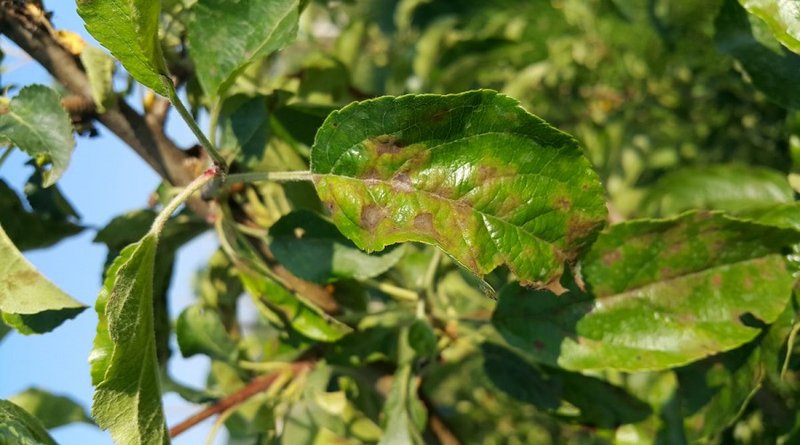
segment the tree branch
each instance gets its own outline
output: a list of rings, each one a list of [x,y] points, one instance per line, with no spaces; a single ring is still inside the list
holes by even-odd
[[[255,378],[244,387],[238,391],[222,399],[176,425],[170,429],[170,438],[176,437],[187,430],[210,417],[221,413],[235,406],[244,402],[255,395],[268,389],[286,369],[259,376]],[[297,374],[311,368],[314,362],[308,361],[301,361],[290,364],[288,368],[293,374]]]
[[[192,156],[179,148],[163,132],[161,116],[141,115],[123,100],[119,100],[116,107],[110,108],[103,114],[98,114],[96,119],[129,146],[159,175],[172,184],[178,186],[185,186],[204,169],[206,162],[202,159]],[[79,60],[59,43],[52,33],[52,27],[44,16],[37,16],[25,7],[25,2],[10,0],[0,0],[0,32],[9,38],[43,67],[72,94],[91,100],[91,87],[87,76]],[[192,204],[192,208],[203,215],[207,215],[208,207],[196,199]]]

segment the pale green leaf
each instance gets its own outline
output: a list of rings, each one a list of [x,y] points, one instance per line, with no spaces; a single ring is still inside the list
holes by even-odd
[[[116,443],[123,445],[169,443],[168,435],[161,400],[159,377],[160,372],[156,354],[153,313],[153,279],[157,242],[156,235],[148,234],[140,241],[125,248],[107,270],[105,282],[97,300],[96,309],[100,319],[90,360],[93,383],[96,387],[92,409],[93,416],[101,428],[109,430]]]
[[[192,305],[185,309],[178,318],[175,329],[176,337],[183,357],[189,357],[196,354],[204,354],[214,359],[231,362],[237,355],[237,345],[228,334],[219,315],[215,310],[199,305]]]
[[[0,400],[0,444],[7,445],[56,445],[56,443],[42,425],[40,421],[24,410],[13,403],[6,400]]]
[[[78,12],[83,19],[87,30],[97,41],[111,52],[137,81],[165,97],[168,93],[167,85],[163,76],[168,74],[163,57],[158,35],[161,2],[148,0],[77,0]]]
[[[629,371],[664,369],[684,364],[737,347],[753,339],[760,331],[760,327],[776,320],[788,302],[794,281],[781,254],[784,247],[800,240],[800,234],[793,230],[776,228],[729,218],[719,214],[694,213],[667,220],[642,220],[616,225],[603,232],[583,261],[582,273],[592,295],[574,289],[562,296],[512,285],[503,290],[492,322],[508,341],[538,361],[575,370],[612,368]]]
[[[785,46],[794,52],[800,54],[800,1],[796,0],[739,0],[740,3],[752,14],[763,20],[769,27],[774,36]]]
[[[257,306],[270,321],[286,329],[293,329],[311,339],[326,342],[336,341],[353,330],[349,327],[330,316],[310,302],[304,300],[298,295],[290,291],[269,277],[250,274],[242,272],[240,276],[245,289],[253,298]]]
[[[74,317],[85,309],[85,306],[67,295],[38,272],[22,255],[7,236],[4,230],[0,226],[0,308],[4,321],[21,333],[28,334],[48,332],[66,320]]]
[[[112,106],[116,99],[113,89],[113,81],[114,59],[109,56],[102,50],[93,46],[86,46],[81,52],[80,56],[81,62],[85,69],[90,83],[92,98],[95,104],[98,113],[104,113],[107,107]]]
[[[67,397],[55,395],[49,392],[36,388],[30,388],[9,398],[10,401],[22,408],[41,421],[45,428],[50,429],[76,422],[93,423],[91,419],[80,404]]]
[[[410,365],[401,365],[395,374],[391,390],[386,400],[383,412],[385,421],[384,432],[377,445],[420,445],[425,444],[422,435],[427,417],[426,409],[417,396],[418,383],[414,377]]]
[[[220,96],[241,71],[256,58],[263,57],[282,48],[294,39],[297,31],[299,11],[299,0],[272,0],[268,1],[242,0],[233,2],[222,0],[199,0],[193,8],[194,16],[188,26],[188,38],[191,55],[195,65],[198,78],[206,94],[213,97]]]
[[[31,85],[24,88],[5,106],[0,105],[0,139],[7,139],[36,160],[39,165],[47,165],[51,167],[43,173],[43,185],[47,187],[55,183],[67,168],[75,143],[72,133],[72,126],[69,116],[62,106],[58,94],[50,88],[40,85]]]
[[[312,171],[319,198],[327,205],[338,228],[360,248],[374,252],[396,242],[416,241],[437,245],[475,274],[485,274],[504,264],[525,284],[557,285],[565,262],[574,261],[602,228],[607,214],[602,186],[576,141],[523,109],[515,100],[487,89],[452,95],[411,95],[399,97],[384,97],[352,104],[330,115],[318,132],[312,151]]]

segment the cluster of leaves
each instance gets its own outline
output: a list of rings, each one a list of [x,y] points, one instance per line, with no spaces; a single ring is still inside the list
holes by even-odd
[[[91,418],[120,444],[168,443],[170,437],[161,402],[163,391],[173,391],[190,401],[228,406],[221,416],[234,443],[686,443],[691,442],[794,443],[800,430],[800,363],[793,349],[800,301],[795,292],[800,240],[800,208],[795,200],[793,168],[800,163],[800,86],[797,76],[800,17],[790,1],[452,1],[384,0],[372,2],[175,0],[159,2],[80,1],[77,5],[89,31],[140,85],[168,98],[196,132],[192,113],[208,112],[210,130],[197,136],[217,165],[174,198],[162,192],[161,211],[145,210],[119,216],[96,235],[110,250],[104,285],[95,305],[100,319],[90,361],[95,394]],[[19,250],[45,247],[82,230],[77,214],[54,185],[67,165],[74,143],[68,117],[51,88],[30,85],[0,104],[0,137],[29,154],[38,170],[25,190],[29,206],[0,181],[0,306],[5,324],[25,334],[46,332],[85,309],[37,273]],[[209,227],[187,211],[171,217],[177,206],[208,183],[220,247],[196,278],[197,301],[171,321],[165,302],[177,248]],[[39,390],[0,403],[1,434],[23,443],[50,443],[45,427],[90,419],[68,402]],[[211,360],[208,388],[189,389],[165,373],[173,334],[183,356],[204,355]],[[86,47],[80,57],[90,75],[98,109],[115,106],[106,56]],[[243,298],[249,298],[259,316],[239,318]],[[173,80],[185,88],[191,111],[181,104]],[[578,139],[555,128],[525,109],[532,109]]]

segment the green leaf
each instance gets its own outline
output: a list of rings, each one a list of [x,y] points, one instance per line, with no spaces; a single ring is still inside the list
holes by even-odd
[[[395,374],[392,387],[385,404],[383,412],[385,421],[384,433],[377,445],[422,445],[424,441],[422,435],[427,417],[427,413],[424,406],[417,396],[418,385],[411,370],[411,365],[402,365]]]
[[[351,328],[326,314],[311,303],[305,301],[270,278],[265,276],[256,276],[242,271],[240,277],[246,291],[252,295],[257,306],[270,321],[286,329],[292,329],[311,339],[326,342],[336,341],[351,331]]]
[[[10,240],[4,230],[0,226],[0,308],[4,321],[19,332],[25,334],[38,334],[50,331],[66,320],[75,317],[87,307],[68,296],[43,276],[27,261]]]
[[[299,13],[300,9],[298,0],[277,0],[265,1],[243,0],[236,2],[220,0],[199,0],[193,8],[194,17],[188,26],[188,38],[192,57],[200,83],[207,95],[214,97],[221,96],[223,92],[244,69],[249,64],[257,58],[264,57],[284,47],[294,39],[297,31]]]
[[[91,89],[92,98],[96,106],[98,113],[104,113],[107,107],[112,106],[116,100],[113,89],[114,59],[102,50],[94,46],[88,45],[80,52],[80,60],[86,71]]]
[[[27,198],[35,212],[28,212],[19,197],[4,181],[0,179],[0,223],[18,249],[24,251],[52,246],[63,239],[81,232],[83,227],[73,222],[76,217],[76,213],[63,197],[56,186],[35,191]],[[57,201],[63,203],[65,207],[56,206]]]
[[[753,339],[760,331],[760,325],[771,323],[781,314],[789,298],[794,280],[787,270],[781,251],[784,246],[798,241],[798,232],[732,219],[719,214],[692,213],[668,220],[642,220],[616,225],[603,232],[584,259],[582,271],[593,296],[575,290],[558,297],[550,292],[528,290],[513,284],[502,290],[492,322],[508,341],[538,361],[574,370],[610,368],[631,371],[664,369],[688,363],[707,356],[732,349]]]
[[[795,0],[738,0],[748,12],[762,19],[768,26],[773,35],[785,46],[794,52],[800,54],[800,4]]]
[[[82,406],[68,397],[58,396],[46,391],[36,388],[30,388],[9,398],[10,401],[22,408],[39,420],[45,428],[50,429],[65,425],[72,423],[81,422],[93,424],[92,420],[87,414]]]
[[[93,383],[96,387],[92,409],[93,416],[101,428],[109,430],[115,442],[122,445],[170,443],[162,407],[159,377],[160,372],[156,354],[153,314],[153,280],[157,241],[155,234],[148,234],[139,242],[126,247],[108,269],[103,287],[97,299],[96,310],[100,319],[90,359]]]
[[[168,75],[158,36],[161,2],[146,0],[78,0],[78,12],[84,21],[87,30],[97,41],[111,52],[137,81],[164,96],[168,96],[168,88],[163,76]]]
[[[7,139],[29,155],[41,166],[49,164],[51,168],[43,173],[45,187],[51,186],[59,179],[67,167],[75,144],[72,132],[72,126],[69,116],[62,106],[58,94],[50,88],[40,85],[31,85],[22,89],[6,106],[0,106],[0,139]]]
[[[716,31],[715,40],[721,51],[734,57],[740,61],[750,80],[755,87],[766,94],[770,99],[784,107],[792,109],[800,109],[800,81],[796,75],[800,70],[800,55],[790,52],[776,42],[765,42],[763,38],[765,33],[759,28],[767,26],[756,19],[750,21],[746,12],[736,0],[725,0],[715,23]]]
[[[575,140],[525,111],[515,100],[486,89],[453,95],[414,95],[381,98],[355,103],[331,114],[318,132],[312,151],[312,171],[318,194],[331,211],[335,225],[360,248],[374,252],[396,242],[416,241],[437,245],[475,274],[485,274],[504,264],[525,284],[557,284],[564,261],[574,261],[603,226],[607,214],[602,186]]]
[[[660,178],[658,182],[649,189],[641,204],[643,215],[655,217],[673,216],[687,210],[694,209],[723,210],[730,212],[737,212],[784,203],[793,202],[794,193],[785,175],[773,170],[761,167],[753,167],[741,165],[712,165],[714,166],[691,167],[673,171]]]
[[[298,277],[319,283],[326,283],[348,278],[362,280],[380,275],[386,271],[399,261],[405,250],[401,248],[392,249],[381,255],[367,254],[357,248],[337,230],[335,226],[314,213],[306,210],[300,210],[284,216],[270,228],[269,233],[271,238],[270,249],[277,260]]]
[[[40,421],[24,410],[13,403],[5,400],[0,400],[0,430],[0,444],[29,445],[56,445],[56,443],[41,424]]]
[[[196,354],[204,354],[218,360],[232,362],[238,355],[237,344],[231,339],[226,330],[219,315],[215,310],[197,304],[188,307],[179,315],[175,330],[178,343],[183,357],[189,357]]]

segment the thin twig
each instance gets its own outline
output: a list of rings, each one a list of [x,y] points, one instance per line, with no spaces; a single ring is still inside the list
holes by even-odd
[[[256,377],[244,387],[238,391],[224,398],[174,426],[170,430],[170,437],[174,438],[182,433],[212,416],[219,414],[226,411],[231,408],[244,402],[250,398],[270,388],[285,370],[281,370],[272,373]],[[294,374],[298,374],[309,369],[313,366],[313,362],[307,361],[301,361],[288,365],[288,369]]]

